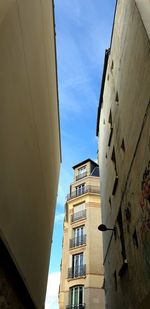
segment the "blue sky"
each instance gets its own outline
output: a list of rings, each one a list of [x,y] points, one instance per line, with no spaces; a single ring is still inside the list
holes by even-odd
[[[60,176],[58,196],[55,221],[55,226],[53,236],[53,241],[46,303],[46,309],[58,309],[57,298],[62,245],[63,218],[65,198],[69,190],[69,185],[73,179],[72,166],[79,162],[88,158],[95,160],[97,159],[96,120],[104,58],[105,49],[109,47],[111,34],[114,10],[116,0],[55,0],[55,12],[56,32],[57,54],[58,77],[61,135],[62,153],[62,162]],[[55,287],[50,284],[55,281]]]

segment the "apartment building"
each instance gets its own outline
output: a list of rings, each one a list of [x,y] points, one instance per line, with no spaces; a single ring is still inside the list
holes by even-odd
[[[74,180],[70,187],[70,189],[65,206],[64,232],[62,252],[61,277],[59,295],[59,308],[62,309],[92,309],[104,308],[103,274],[102,255],[102,236],[97,229],[101,221],[100,202],[99,170],[97,163],[89,159],[88,159],[74,166],[73,165],[74,175]]]
[[[101,174],[100,180],[101,190],[101,199],[102,223],[112,230],[103,231],[104,273],[104,285],[106,300],[106,308],[113,309],[128,308],[139,309],[146,309],[150,308],[150,194],[150,2],[146,0],[145,1],[133,0],[118,0],[116,4],[116,9],[113,29],[110,48],[106,50],[97,122],[97,133],[99,144],[99,163]]]
[[[59,118],[55,40],[54,12],[52,0],[1,0],[0,5],[0,308],[14,309],[35,308],[40,309],[44,308],[49,262],[50,250],[51,246],[57,189],[61,157],[60,144]]]

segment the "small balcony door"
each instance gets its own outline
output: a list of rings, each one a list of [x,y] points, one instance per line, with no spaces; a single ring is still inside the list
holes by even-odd
[[[83,308],[84,300],[84,287],[82,286],[77,286],[72,288],[71,289],[71,308]]]
[[[78,175],[81,175],[85,173],[86,171],[86,166],[79,168],[78,171]]]
[[[83,240],[84,230],[84,226],[80,226],[82,227],[75,228],[74,231],[74,242],[75,246],[79,246],[83,244]]]
[[[85,193],[85,184],[82,184],[76,187],[76,196],[78,196]]]
[[[81,275],[82,275],[83,271],[83,253],[75,255],[73,255],[72,259],[72,263],[73,277],[77,277]]]
[[[85,207],[85,203],[81,203],[81,204],[74,206],[74,216],[73,217],[74,221],[78,220],[78,219],[82,218],[83,214],[84,216]]]

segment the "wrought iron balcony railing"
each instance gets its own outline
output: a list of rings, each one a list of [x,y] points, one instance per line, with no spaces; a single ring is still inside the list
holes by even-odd
[[[86,193],[93,193],[100,194],[100,187],[96,186],[87,185],[87,186],[81,188],[74,191],[67,195],[67,200],[69,200],[76,197]]]
[[[70,278],[74,278],[81,277],[86,275],[86,266],[85,264],[81,266],[80,264],[80,266],[68,268],[68,279]]]
[[[86,209],[83,209],[83,210],[76,212],[75,213],[71,215],[71,222],[76,222],[74,221],[82,220],[86,218]]]
[[[68,305],[67,304],[66,309],[85,309],[85,304],[81,304],[77,305]]]
[[[86,244],[86,235],[85,234],[83,235],[78,236],[80,237],[75,237],[71,239],[70,238],[70,242],[69,247],[72,248],[80,246]]]
[[[83,172],[85,173],[82,173],[76,176],[76,181],[81,179],[87,176],[87,172]]]

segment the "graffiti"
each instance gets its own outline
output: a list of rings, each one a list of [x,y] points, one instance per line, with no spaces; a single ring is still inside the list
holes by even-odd
[[[141,206],[142,208],[144,204],[144,200],[148,200],[150,203],[150,160],[148,164],[148,165],[145,170],[143,175],[143,179],[141,187],[142,191],[142,197]]]
[[[125,213],[126,219],[129,223],[131,220],[131,206],[130,202],[128,202],[128,206],[125,210]]]
[[[141,229],[142,235],[145,232],[150,230],[150,160],[148,164],[148,165],[145,170],[143,176],[143,180],[141,186],[142,194],[140,204],[142,211],[142,225]]]
[[[140,206],[142,211],[141,220],[141,229],[140,227],[141,236],[143,247],[143,255],[146,267],[149,272],[148,272],[150,277],[150,160],[148,164],[148,165],[145,169],[142,182],[141,187],[142,194],[141,195]]]
[[[128,202],[128,205],[125,209],[125,216],[126,220],[127,228],[128,233],[130,233],[130,229],[131,217],[131,204],[132,203]]]

